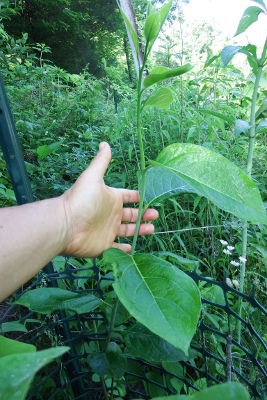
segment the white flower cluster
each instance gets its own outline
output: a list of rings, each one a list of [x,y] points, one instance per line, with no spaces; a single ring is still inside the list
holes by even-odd
[[[232,251],[236,248],[233,246],[228,245],[228,242],[224,240],[220,240],[221,244],[227,248],[223,249],[223,253],[227,255],[232,255]],[[235,279],[231,280],[232,279],[228,278],[226,280],[227,285],[231,287],[235,287],[237,290],[239,287],[239,281]],[[240,263],[233,260],[229,263],[235,267],[239,267],[240,265]],[[244,262],[244,264],[247,260],[243,257],[240,256],[239,258],[240,262]]]

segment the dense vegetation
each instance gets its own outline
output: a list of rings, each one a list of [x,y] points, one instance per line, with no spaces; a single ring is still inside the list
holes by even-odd
[[[0,42],[1,72],[5,85],[36,200],[59,195],[71,185],[95,155],[100,141],[108,141],[112,148],[113,157],[105,179],[109,186],[137,188],[140,174],[140,149],[136,132],[136,92],[137,82],[132,61],[127,62],[130,50],[125,42],[124,24],[115,1],[102,2],[98,8],[93,1],[59,1],[56,8],[46,1],[27,1],[15,3],[5,1],[1,9]],[[171,80],[171,90],[174,100],[168,109],[146,108],[143,113],[142,133],[146,161],[156,158],[162,149],[173,143],[186,143],[200,145],[222,155],[246,172],[249,139],[252,96],[256,79],[255,66],[250,55],[246,74],[235,64],[226,62],[219,54],[212,54],[209,43],[202,42],[212,33],[210,26],[203,29],[197,27],[192,30],[193,40],[199,42],[193,51],[206,58],[201,67],[196,67],[186,74]],[[218,208],[208,199],[200,195],[186,193],[167,199],[157,206],[160,216],[155,225],[155,234],[148,238],[138,239],[137,250],[161,254],[164,260],[167,254],[175,262],[175,254],[184,258],[183,269],[192,268],[192,261],[197,260],[202,274],[221,281],[227,270],[231,284],[238,289],[240,284],[239,258],[242,254],[244,220]],[[266,308],[267,273],[266,225],[259,223],[248,226],[247,258],[244,291],[250,294],[254,283],[257,297]],[[259,189],[266,209],[267,200],[266,169],[267,150],[266,143],[267,77],[264,65],[257,95],[256,121],[257,125],[251,177]],[[149,73],[158,62],[167,67],[177,67],[192,59],[192,50],[188,47],[193,41],[183,40],[183,18],[177,19],[176,13],[183,5],[183,1],[176,1],[169,22],[175,19],[180,28],[176,43],[166,33],[164,43],[150,56],[148,67]],[[4,161],[0,157],[0,207],[16,204]],[[142,29],[146,2],[134,1],[134,5],[139,25]],[[246,51],[261,58],[261,50],[251,45]],[[225,241],[234,248],[227,253],[221,242]],[[267,339],[263,324],[261,334]],[[178,54],[173,51],[178,46],[181,50]],[[260,356],[266,359],[266,352]]]

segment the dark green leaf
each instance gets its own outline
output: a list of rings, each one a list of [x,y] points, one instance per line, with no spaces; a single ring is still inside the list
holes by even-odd
[[[206,197],[212,201],[220,208],[235,215],[240,218],[256,223],[266,223],[266,213],[261,198],[259,190],[252,180],[242,170],[222,156],[204,147],[191,144],[174,144],[167,147],[160,153],[155,162],[151,161],[152,165],[164,167],[168,169],[172,172],[176,172],[178,176],[195,189],[198,195]]]
[[[169,89],[165,88],[160,88],[155,94],[151,95],[146,99],[144,103],[143,108],[150,107],[163,108],[167,109],[172,102],[173,100],[172,92]]]
[[[2,323],[0,327],[0,331],[1,333],[10,332],[18,331],[23,332],[28,332],[27,328],[22,324],[17,321],[13,321],[15,322],[10,322]]]
[[[127,369],[127,359],[121,353],[120,347],[115,343],[111,342],[108,347],[107,352],[97,352],[92,354],[88,356],[88,362],[94,372],[95,372],[101,376],[107,375],[116,379],[120,379],[123,376]]]
[[[102,301],[97,297],[93,295],[89,294],[84,295],[57,288],[41,288],[37,289],[31,290],[22,295],[19,299],[11,304],[19,304],[24,306],[34,311],[44,314],[48,314],[54,311],[59,310],[67,310],[72,311],[79,314],[88,312],[93,310],[99,306]]]
[[[156,363],[165,361],[174,362],[183,361],[187,361],[189,358],[183,351],[176,348],[162,338],[154,334],[144,326],[140,324],[135,324],[125,331],[123,331],[123,337],[128,350],[131,356],[136,358],[137,357],[144,359],[149,362]]]
[[[122,15],[129,32],[134,44],[136,55],[138,59],[139,56],[139,43],[137,35],[130,23],[128,19],[121,9],[120,10],[120,11]]]
[[[199,292],[195,283],[190,277],[166,261],[152,255],[142,254],[128,255],[117,249],[109,249],[104,252],[104,259],[113,265],[115,282],[113,285],[119,299],[132,316],[154,333],[163,338],[177,348],[182,349],[187,355],[190,342],[195,332],[196,327],[201,308]]]
[[[183,193],[196,193],[196,191],[175,173],[173,173],[165,168],[159,167],[152,167],[146,171],[145,194],[144,200],[147,208],[153,204],[158,204],[165,200],[166,198]]]
[[[244,12],[242,17],[240,21],[236,32],[234,36],[236,36],[242,33],[252,24],[257,20],[260,13],[264,12],[264,10],[263,9],[256,6],[249,6]]]
[[[194,67],[190,64],[184,64],[186,65],[172,69],[163,66],[155,67],[144,80],[144,87],[146,88],[156,83],[158,83],[166,79],[167,79],[181,75],[191,70]]]
[[[1,358],[0,361],[0,396],[1,400],[24,400],[30,384],[33,379],[36,372],[56,358],[59,357],[70,349],[64,346],[65,347],[57,347],[37,352],[29,353],[12,354]]]

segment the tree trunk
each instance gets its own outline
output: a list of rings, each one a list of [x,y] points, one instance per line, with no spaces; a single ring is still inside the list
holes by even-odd
[[[124,48],[126,57],[128,72],[130,82],[133,83],[133,80],[131,67],[130,62],[128,49],[127,44],[127,36],[125,35],[123,39],[124,43]]]
[[[129,21],[138,38],[139,38],[139,35],[136,22],[135,21],[135,15],[133,7],[131,0],[120,0],[120,6],[123,12]],[[140,44],[139,47],[139,53],[137,58],[134,44],[127,26],[125,23],[132,54],[134,61],[135,69],[137,74],[137,78],[139,78],[139,68],[138,57],[141,66],[143,63],[143,52]]]

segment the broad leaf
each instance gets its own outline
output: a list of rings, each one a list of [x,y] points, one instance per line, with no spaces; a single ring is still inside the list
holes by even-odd
[[[224,67],[226,67],[231,60],[237,52],[238,53],[242,48],[242,46],[236,46],[228,45],[230,46],[226,46],[221,52],[221,56],[223,63]]]
[[[265,11],[267,14],[267,9],[265,4],[263,0],[252,0],[250,1],[255,2],[259,5],[262,6],[262,7]]]
[[[147,46],[148,52],[149,52],[161,29],[170,9],[172,4],[172,0],[171,0],[166,4],[157,12],[152,13],[146,18],[145,23],[144,32],[145,38],[147,42]]]
[[[158,83],[166,79],[167,79],[181,75],[191,70],[194,67],[190,64],[186,64],[182,66],[172,69],[162,66],[156,67],[148,74],[144,80],[144,87],[146,88],[156,83]]]
[[[126,16],[120,8],[120,11],[122,15],[129,32],[134,44],[136,55],[138,59],[139,56],[139,44],[138,37],[132,26],[130,22]]]
[[[174,172],[161,167],[152,167],[147,170],[146,174],[145,191],[145,195],[144,199],[146,204],[145,208],[147,208],[153,204],[159,204],[165,199],[178,194],[185,193],[196,193],[195,189],[194,189],[189,185]]]
[[[51,153],[51,151],[48,145],[41,145],[43,146],[38,146],[37,150],[38,158],[41,160]]]
[[[0,327],[0,333],[12,332],[17,331],[24,332],[28,332],[27,328],[22,324],[17,321],[12,321],[14,322],[10,322],[2,323]]]
[[[154,253],[155,255],[160,257],[164,259],[167,258],[169,259],[167,260],[175,264],[177,264],[184,267],[184,269],[191,271],[195,271],[195,267],[197,271],[199,266],[199,261],[197,260],[191,260],[180,256],[174,253],[167,251],[162,251]]]
[[[169,263],[152,255],[142,254],[128,255],[117,249],[109,249],[104,252],[104,259],[113,265],[115,281],[113,285],[118,298],[134,318],[147,327],[150,331],[163,338],[177,348],[188,354],[188,350],[190,342],[195,332],[201,308],[200,295],[197,287],[193,280],[187,275]]]
[[[155,94],[151,95],[146,99],[144,103],[143,108],[150,107],[163,108],[167,109],[174,99],[170,90],[166,88],[160,88]]]
[[[96,352],[88,356],[88,362],[91,367],[98,375],[103,376],[107,375],[116,379],[120,379],[123,376],[127,369],[127,361],[126,357],[121,354],[121,350],[119,346],[115,343],[111,342],[108,347],[107,352]]]
[[[36,348],[34,345],[25,343],[10,339],[0,335],[0,358],[13,354],[24,353],[29,353],[36,352]]]
[[[1,400],[23,400],[25,397],[31,382],[33,379],[36,372],[49,363],[69,350],[69,348],[64,346],[60,347],[57,347],[37,352],[28,353],[13,354],[0,358],[0,396]]]
[[[236,137],[239,137],[241,133],[248,131],[250,127],[250,124],[246,121],[239,119],[238,118],[235,122],[235,133]]]
[[[78,314],[89,312],[100,306],[102,301],[97,297],[93,295],[89,294],[84,295],[57,288],[41,288],[37,289],[31,290],[22,295],[19,299],[11,304],[19,304],[24,306],[34,311],[44,314],[48,314],[58,310],[68,310]]]
[[[243,385],[237,382],[230,382],[228,383],[224,383],[210,387],[195,393],[191,395],[178,395],[158,397],[151,400],[216,400],[249,400],[249,395],[247,391]]]
[[[150,162],[152,165],[164,167],[175,173],[193,188],[200,196],[204,196],[213,202],[220,208],[238,217],[254,223],[266,223],[266,212],[264,208],[259,190],[253,181],[242,170],[222,156],[204,147],[192,144],[174,144],[165,148],[159,155],[155,161]]]
[[[189,358],[183,351],[176,348],[169,343],[165,340],[157,335],[153,333],[144,326],[140,324],[135,324],[128,329],[122,333],[127,349],[132,357],[138,357],[152,363],[156,363],[166,361],[170,362],[187,361]]]
[[[264,12],[264,10],[263,9],[256,6],[249,6],[244,12],[242,17],[240,21],[236,32],[234,36],[236,36],[242,33],[252,24],[257,20],[260,13]]]

